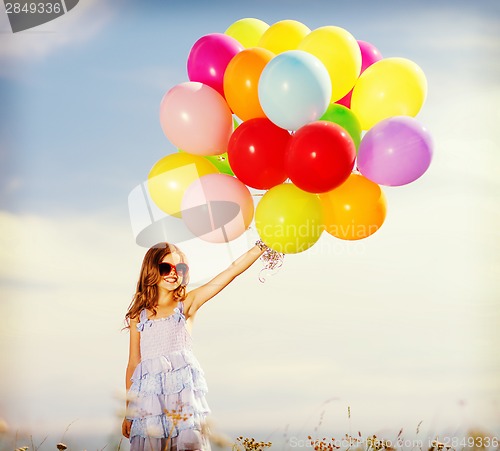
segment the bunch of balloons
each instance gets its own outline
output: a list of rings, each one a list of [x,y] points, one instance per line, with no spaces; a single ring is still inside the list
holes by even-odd
[[[343,240],[358,240],[370,236],[380,228],[386,217],[386,199],[380,185],[399,186],[413,182],[428,169],[432,155],[432,139],[426,128],[414,119],[423,105],[428,90],[425,75],[417,64],[405,58],[383,58],[376,47],[366,41],[358,41],[345,29],[335,26],[325,26],[312,30],[296,20],[284,20],[270,25],[254,17],[235,21],[224,33],[212,33],[199,38],[191,48],[187,61],[188,81],[173,87],[163,97],[160,108],[160,121],[164,134],[180,151],[163,158],[154,165],[148,177],[148,188],[153,201],[165,212],[181,219],[191,231],[201,238],[213,242],[227,242],[240,236],[254,219],[259,236],[270,247],[282,253],[299,253],[314,245],[324,231]],[[255,209],[249,188],[265,191]]]

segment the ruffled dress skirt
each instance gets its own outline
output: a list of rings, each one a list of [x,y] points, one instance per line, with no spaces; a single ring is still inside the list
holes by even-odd
[[[168,317],[149,321],[144,310],[141,314],[138,328],[141,335],[141,361],[136,368],[132,377],[132,384],[128,393],[129,404],[127,417],[132,420],[130,436],[131,444],[131,451],[194,450],[209,450],[210,447],[206,431],[205,419],[210,410],[205,398],[208,389],[203,371],[191,348],[191,337],[187,329],[181,307],[175,309],[174,314]]]

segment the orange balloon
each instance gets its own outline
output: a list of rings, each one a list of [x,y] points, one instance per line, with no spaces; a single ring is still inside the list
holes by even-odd
[[[264,112],[261,107],[258,95],[258,84],[261,73],[268,62],[275,56],[273,52],[262,48],[251,48],[242,51],[235,55],[229,63],[225,71],[223,85],[225,98],[232,111],[241,119],[245,121],[249,119],[260,117],[266,117]]]
[[[382,225],[386,216],[386,200],[385,195],[379,185],[359,174],[353,173],[342,185],[326,193],[320,195],[323,208],[325,230],[331,235],[344,240],[357,240],[365,238],[376,232]]]

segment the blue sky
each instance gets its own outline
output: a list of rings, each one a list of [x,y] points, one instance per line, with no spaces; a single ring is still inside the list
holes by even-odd
[[[187,79],[185,64],[190,48],[200,36],[223,31],[238,18],[256,17],[270,23],[291,17],[312,28],[335,24],[377,47],[385,57],[404,56],[421,65],[429,84],[428,98],[419,116],[435,138],[435,157],[427,174],[409,186],[386,189],[389,211],[384,227],[372,237],[354,244],[325,237],[307,253],[287,256],[284,268],[264,284],[257,282],[258,263],[203,310],[195,326],[196,351],[207,373],[215,427],[231,437],[244,433],[279,441],[287,425],[290,436],[312,432],[324,408],[323,430],[344,434],[351,427],[368,434],[405,428],[410,436],[421,419],[423,431],[461,431],[474,424],[492,431],[498,423],[500,398],[498,344],[500,254],[498,197],[500,74],[500,5],[496,1],[350,2],[346,1],[158,2],[100,2],[88,0],[54,22],[14,35],[10,33],[4,12],[0,12],[0,226],[1,316],[8,319],[0,332],[2,353],[0,415],[12,429],[43,436],[59,437],[74,419],[66,437],[75,440],[92,430],[92,446],[102,448],[116,432],[127,352],[127,337],[119,328],[134,288],[144,250],[135,244],[129,221],[128,196],[159,158],[175,150],[160,130],[158,115],[159,102],[166,90]],[[204,279],[250,245],[256,236],[250,232],[231,246],[184,243],[198,281]],[[346,417],[347,406],[351,406],[351,424]]]

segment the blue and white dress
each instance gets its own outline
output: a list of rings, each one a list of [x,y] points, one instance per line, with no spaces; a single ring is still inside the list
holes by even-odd
[[[127,417],[132,420],[130,436],[131,451],[153,450],[157,451],[173,448],[178,450],[197,449],[209,450],[209,442],[202,429],[206,416],[210,411],[205,396],[208,390],[203,371],[192,350],[192,340],[183,311],[183,302],[179,302],[172,315],[164,318],[148,319],[146,310],[141,311],[137,327],[140,333],[140,343],[141,361],[137,366],[132,377],[132,384],[128,393],[129,404]],[[176,417],[175,412],[183,418]]]

